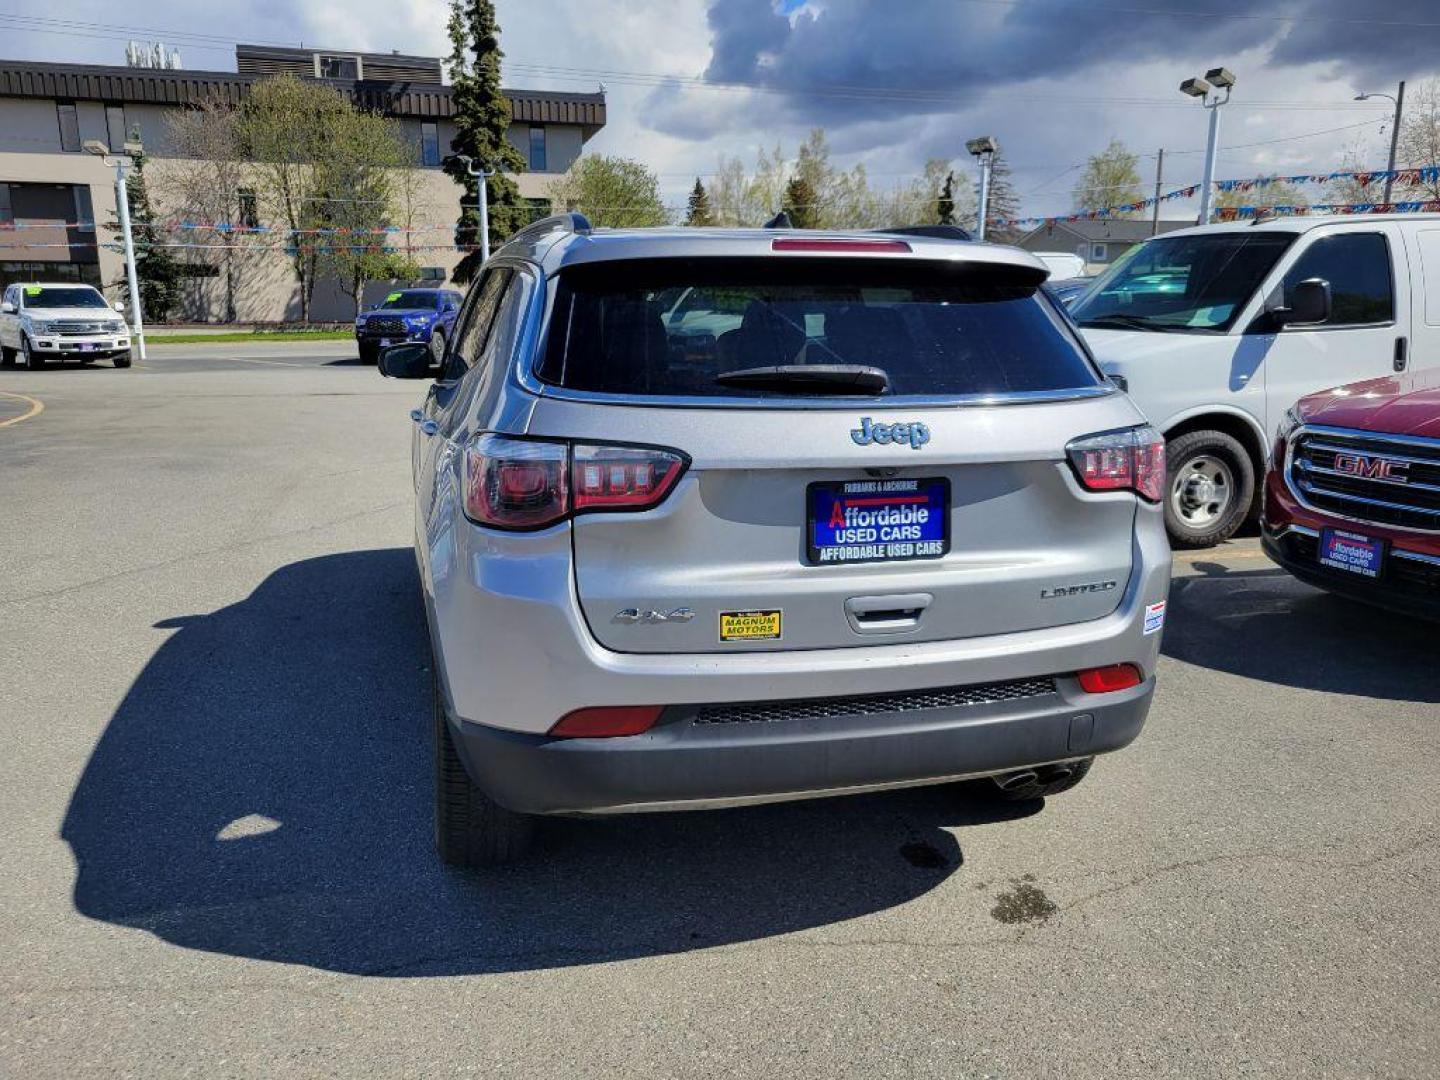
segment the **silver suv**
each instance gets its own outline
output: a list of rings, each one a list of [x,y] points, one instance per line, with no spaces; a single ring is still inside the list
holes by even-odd
[[[911,236],[762,230],[593,230],[576,214],[529,226],[500,250],[471,289],[437,378],[424,345],[395,345],[380,357],[384,375],[435,380],[413,417],[416,548],[433,651],[437,845],[444,861],[479,866],[522,852],[537,816],[713,807],[988,777],[998,797],[1037,798],[1075,785],[1098,754],[1125,746],[1139,734],[1151,697],[1171,564],[1161,513],[1164,444],[1126,397],[1103,378],[1066,316],[1040,289],[1046,268],[1021,250]]]

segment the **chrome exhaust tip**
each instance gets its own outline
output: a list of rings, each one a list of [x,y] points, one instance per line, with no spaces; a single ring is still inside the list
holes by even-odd
[[[996,785],[1003,791],[1010,791],[1035,782],[1038,778],[1038,774],[1033,770],[1024,770],[993,778]]]

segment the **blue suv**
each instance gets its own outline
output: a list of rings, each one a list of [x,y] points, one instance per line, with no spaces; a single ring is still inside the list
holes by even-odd
[[[355,334],[362,363],[371,364],[376,363],[380,350],[389,345],[410,342],[427,343],[436,365],[440,361],[453,328],[463,296],[457,291],[448,289],[417,288],[393,291],[383,301],[355,319]]]

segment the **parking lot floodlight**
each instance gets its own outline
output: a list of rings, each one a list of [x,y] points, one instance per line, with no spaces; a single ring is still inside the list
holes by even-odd
[[[1179,88],[1181,92],[1196,98],[1203,98],[1209,93],[1211,86],[1205,79],[1196,77],[1187,79],[1181,83]]]
[[[984,136],[968,140],[966,144],[967,151],[974,156],[978,157],[983,154],[992,154],[998,152],[998,144],[994,138],[989,136]]]
[[[1205,79],[1212,85],[1219,88],[1228,89],[1235,85],[1236,79],[1233,73],[1225,67],[1215,67],[1206,72]]]
[[[102,157],[109,153],[109,149],[103,141],[93,139],[84,141],[83,146],[84,151],[93,155]]]

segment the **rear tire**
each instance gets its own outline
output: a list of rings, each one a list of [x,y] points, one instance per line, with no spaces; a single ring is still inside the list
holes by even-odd
[[[1234,437],[1220,431],[1203,430],[1187,433],[1169,442],[1167,448],[1167,477],[1164,504],[1164,519],[1172,548],[1193,549],[1210,547],[1229,539],[1241,526],[1250,512],[1255,497],[1256,483],[1254,466],[1244,446]]]
[[[449,865],[476,868],[499,865],[516,860],[528,849],[534,833],[535,819],[503,808],[488,797],[472,782],[456,750],[450,730],[434,664],[432,660],[432,718],[435,782],[435,837],[437,851],[442,861]]]
[[[45,357],[33,349],[27,336],[21,335],[21,348],[26,364],[27,369],[34,370],[42,369],[45,365]]]
[[[1002,777],[993,777],[996,796],[1005,801],[1025,801],[1057,795],[1078,785],[1088,774],[1094,762],[1094,757],[1076,761],[1035,768],[1036,779],[1030,783],[1003,789],[998,786]]]

